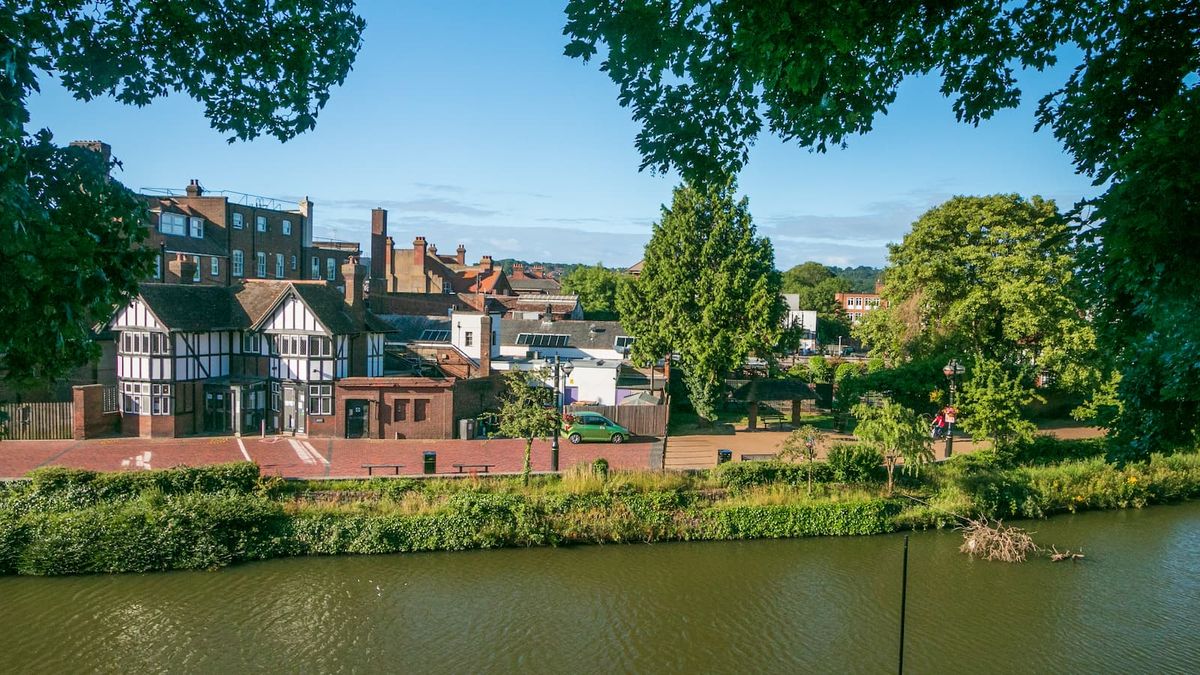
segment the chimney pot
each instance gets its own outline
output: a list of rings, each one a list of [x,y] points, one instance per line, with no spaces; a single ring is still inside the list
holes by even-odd
[[[203,195],[203,189],[200,185],[198,179],[192,179],[186,189],[186,193],[188,197],[198,197]]]
[[[456,258],[457,264],[461,265],[465,265],[466,255],[466,246],[460,243],[456,250]]]

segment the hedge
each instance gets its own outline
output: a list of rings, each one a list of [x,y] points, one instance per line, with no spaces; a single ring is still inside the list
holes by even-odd
[[[862,535],[876,534],[892,530],[891,517],[900,510],[894,503],[879,499],[859,502],[720,507],[707,510],[697,532],[699,539],[742,539],[820,536]]]

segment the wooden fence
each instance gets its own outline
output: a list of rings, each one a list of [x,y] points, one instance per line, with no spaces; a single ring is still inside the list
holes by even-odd
[[[658,437],[664,436],[668,421],[669,404],[658,405],[628,405],[618,406],[596,405],[570,405],[567,409],[567,413],[594,412],[602,415],[614,422],[629,429],[634,436]]]
[[[0,412],[7,413],[0,418],[7,418],[5,425],[6,433],[3,438],[18,440],[72,439],[73,409],[73,402],[36,402],[34,403],[16,403],[0,404]]]

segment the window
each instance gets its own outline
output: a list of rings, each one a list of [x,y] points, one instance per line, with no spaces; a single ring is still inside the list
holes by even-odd
[[[317,257],[313,257],[311,260],[311,273],[312,279],[321,279],[320,259]]]
[[[190,236],[194,238],[204,238],[204,222],[203,218],[197,217],[190,217]]]
[[[255,220],[256,224],[256,230],[259,232],[267,232],[267,220],[266,216],[256,216]]]
[[[404,399],[395,399],[393,402],[393,421],[405,421],[407,418],[407,413],[408,401]]]
[[[149,402],[148,398],[150,390],[150,385],[146,382],[122,382],[122,411],[128,414],[139,415],[144,411],[149,412]]]
[[[242,213],[238,212],[234,212],[232,215],[232,227],[235,229],[244,229],[244,218]]]
[[[266,278],[266,253],[261,251],[256,253],[256,271],[259,278]]]
[[[565,334],[518,333],[516,344],[538,347],[566,347],[569,340],[569,336]]]
[[[151,415],[171,415],[171,385],[167,384],[153,384],[151,387]]]
[[[257,354],[261,353],[261,346],[260,335],[256,333],[244,333],[242,341],[242,352],[247,353]]]
[[[155,269],[154,278],[158,279],[162,278],[162,255],[155,255]]]
[[[308,413],[316,415],[328,415],[332,414],[332,385],[310,385],[309,390]]]
[[[305,356],[308,352],[308,341],[304,335],[276,335],[274,339],[274,345],[275,353],[281,356]]]
[[[187,226],[187,218],[183,215],[172,213],[164,212],[160,214],[159,229],[161,233],[172,235],[185,235]]]
[[[291,254],[290,261],[290,267],[293,271],[297,270],[297,256]]]
[[[199,282],[201,278],[200,256],[196,255],[193,258],[193,273],[192,282]]]
[[[427,419],[429,400],[427,399],[416,399],[414,401],[413,420],[417,422],[424,421]]]
[[[275,274],[276,278],[282,279],[284,276],[284,256],[280,253],[275,253]]]
[[[443,294],[453,294],[453,286],[449,280],[443,280],[442,284]]]
[[[232,275],[235,277],[242,277],[244,273],[244,256],[243,251],[234,249],[232,252]]]
[[[310,356],[317,357],[328,357],[332,356],[332,341],[328,338],[316,336],[310,336],[308,339],[308,352]]]
[[[275,381],[271,386],[271,409],[276,412],[281,411],[281,384]]]
[[[466,331],[464,337],[464,346],[469,347],[473,345],[473,331]]]
[[[220,269],[219,258],[213,256],[210,260],[210,272],[212,277],[218,277],[220,273]]]
[[[332,282],[335,278],[336,266],[336,262],[334,258],[327,258],[327,279]]]
[[[282,221],[282,233],[285,235],[291,235],[292,230],[291,221],[286,219]]]
[[[168,334],[130,331],[121,332],[120,353],[131,355],[170,355],[170,338]]]
[[[629,353],[631,345],[632,345],[635,339],[631,336],[619,336],[615,338],[614,350],[620,353],[625,354]]]

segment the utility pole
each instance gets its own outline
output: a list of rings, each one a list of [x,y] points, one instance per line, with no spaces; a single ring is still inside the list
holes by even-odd
[[[902,575],[902,589],[900,615],[899,646],[899,652],[898,671],[900,675],[903,675],[904,667],[905,618],[906,610],[907,573],[908,561],[908,552],[909,536],[905,534],[904,541]]]

